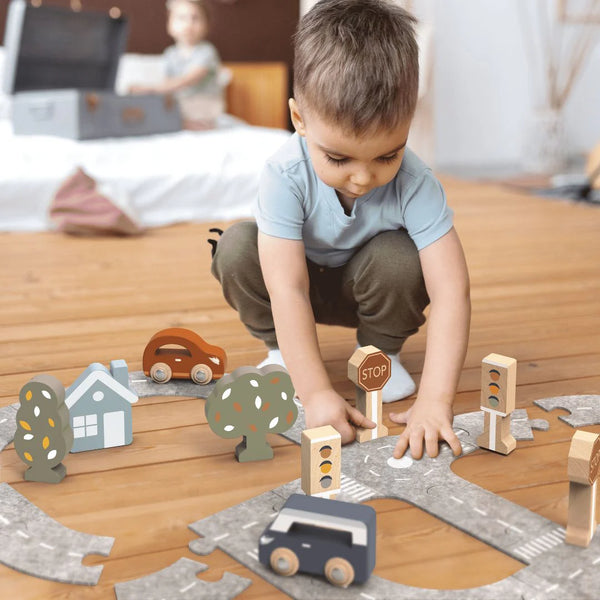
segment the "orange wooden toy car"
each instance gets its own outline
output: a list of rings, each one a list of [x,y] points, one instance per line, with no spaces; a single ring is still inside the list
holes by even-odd
[[[144,373],[158,383],[165,383],[173,379],[190,379],[194,382],[201,385],[208,384],[211,380],[220,378],[225,374],[226,358],[225,351],[220,347],[211,345],[193,331],[183,328],[167,328],[155,333],[148,343],[144,351],[142,364]]]

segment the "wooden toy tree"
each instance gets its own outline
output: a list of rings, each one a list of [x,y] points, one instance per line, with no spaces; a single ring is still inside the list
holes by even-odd
[[[294,391],[289,374],[285,369],[277,365],[269,365],[260,369],[249,367],[241,367],[218,381],[206,401],[205,410],[208,423],[214,433],[224,438],[232,438],[243,436],[243,440],[236,448],[236,456],[239,462],[272,459],[273,451],[266,438],[266,433],[282,433],[290,428],[297,418],[298,410],[294,402]]]
[[[21,403],[16,416],[17,427],[14,439],[14,445],[18,456],[29,467],[24,474],[25,480],[52,483],[59,483],[66,476],[66,467],[60,462],[71,449],[73,442],[73,433],[70,425],[69,412],[65,402],[65,389],[61,382],[51,375],[40,375],[31,379],[21,390],[19,398]]]

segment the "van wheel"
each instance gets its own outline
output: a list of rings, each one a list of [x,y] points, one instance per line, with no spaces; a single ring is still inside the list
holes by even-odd
[[[160,362],[153,364],[150,370],[150,375],[153,380],[158,383],[167,383],[172,377],[172,370],[167,364]]]
[[[327,579],[331,584],[345,588],[353,582],[355,576],[354,569],[348,561],[339,557],[330,558],[325,565],[324,571]]]
[[[198,364],[193,366],[190,373],[192,381],[197,384],[203,385],[208,384],[212,380],[213,376],[212,370],[208,365],[204,364]]]
[[[297,555],[290,549],[283,547],[274,549],[270,556],[270,564],[272,568],[277,574],[285,576],[292,576],[299,570],[299,561]]]

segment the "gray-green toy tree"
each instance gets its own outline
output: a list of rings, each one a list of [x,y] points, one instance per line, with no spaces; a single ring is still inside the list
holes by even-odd
[[[65,389],[61,382],[51,375],[40,375],[31,379],[21,390],[19,398],[21,403],[16,416],[17,427],[14,439],[15,449],[20,459],[29,467],[24,474],[25,480],[52,483],[59,483],[66,476],[66,467],[60,462],[71,449],[73,442],[73,433],[70,423],[68,408],[65,403]]]
[[[236,448],[236,456],[239,462],[272,459],[273,451],[266,438],[266,433],[283,433],[293,425],[298,415],[298,409],[294,402],[294,391],[289,374],[284,368],[277,365],[269,365],[260,369],[252,367],[241,367],[220,379],[206,401],[205,410],[208,423],[215,434],[225,438],[233,438],[243,436],[243,440]]]

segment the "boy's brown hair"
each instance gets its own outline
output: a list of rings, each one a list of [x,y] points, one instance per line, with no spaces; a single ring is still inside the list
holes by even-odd
[[[358,135],[368,131],[392,128],[413,116],[417,100],[419,79],[418,49],[414,29],[416,19],[404,9],[388,0],[320,0],[300,21],[295,36],[294,94],[300,106],[317,113],[321,118],[336,123],[346,131]]]

